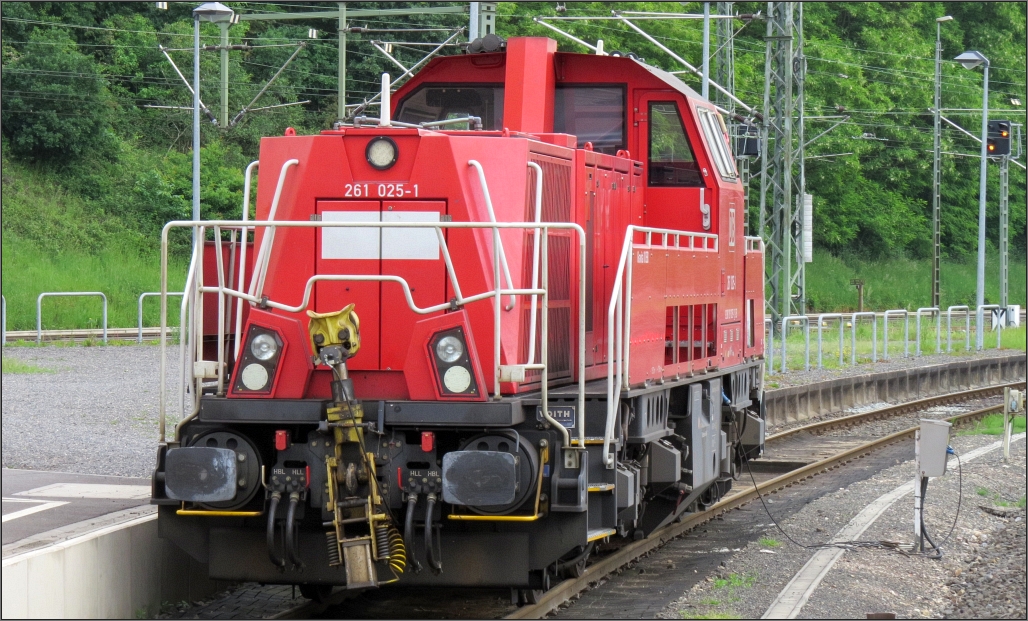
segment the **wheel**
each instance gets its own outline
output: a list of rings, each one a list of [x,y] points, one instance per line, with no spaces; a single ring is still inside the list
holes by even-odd
[[[332,592],[333,588],[331,585],[305,584],[301,584],[299,587],[300,592],[303,597],[318,603],[323,603]]]
[[[518,605],[520,606],[537,604],[545,591],[538,589],[518,589]]]

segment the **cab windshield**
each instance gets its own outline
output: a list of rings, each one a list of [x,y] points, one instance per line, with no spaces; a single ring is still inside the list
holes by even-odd
[[[502,130],[504,86],[461,84],[463,85],[451,85],[426,84],[419,87],[400,103],[396,117],[397,121],[414,124],[461,118],[472,116],[481,118],[483,130]],[[445,129],[471,129],[468,123],[457,123],[445,126]]]

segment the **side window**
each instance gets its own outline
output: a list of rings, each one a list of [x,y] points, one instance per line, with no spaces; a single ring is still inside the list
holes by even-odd
[[[712,158],[722,178],[727,179],[735,179],[737,175],[732,155],[725,138],[724,127],[720,119],[714,111],[703,107],[698,108],[700,124],[712,152]]]
[[[583,148],[586,142],[591,142],[595,151],[615,155],[618,150],[625,149],[625,89],[621,86],[559,86],[555,89],[554,110],[554,132],[565,133],[577,136],[577,147]]]
[[[649,171],[648,184],[652,186],[679,187],[703,187],[703,181],[691,146],[686,135],[677,106],[674,102],[649,102],[649,146],[648,167]]]

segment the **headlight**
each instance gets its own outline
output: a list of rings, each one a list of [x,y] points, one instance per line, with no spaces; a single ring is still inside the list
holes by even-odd
[[[274,357],[278,352],[278,344],[276,340],[272,335],[265,333],[257,336],[251,341],[250,350],[254,357],[259,360],[266,361]]]
[[[371,166],[379,170],[384,170],[390,168],[396,161],[398,153],[398,149],[396,143],[388,137],[377,137],[370,141],[366,149],[366,159]]]
[[[258,363],[251,363],[244,367],[241,374],[241,382],[246,389],[253,391],[260,391],[266,387],[270,377],[267,369],[262,365]]]
[[[449,363],[453,363],[460,359],[464,350],[462,342],[456,336],[446,336],[438,341],[436,348],[436,354],[442,362]],[[463,391],[454,391],[458,393]]]

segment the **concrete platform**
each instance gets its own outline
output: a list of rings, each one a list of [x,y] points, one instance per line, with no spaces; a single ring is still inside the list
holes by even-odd
[[[4,469],[1,476],[3,504],[2,617],[6,618],[144,618],[156,615],[164,602],[198,599],[226,588],[227,583],[207,579],[207,567],[188,557],[185,553],[157,536],[156,507],[149,504],[150,484],[149,479]]]
[[[3,469],[0,478],[2,486],[2,533],[3,557],[56,542],[69,535],[67,527],[89,521],[110,525],[110,520],[101,519],[114,514],[130,518],[154,512],[149,505],[150,483],[147,479],[22,470]],[[125,512],[142,506],[146,511]],[[41,537],[51,531],[59,531],[47,537]],[[38,545],[25,546],[30,540]]]

